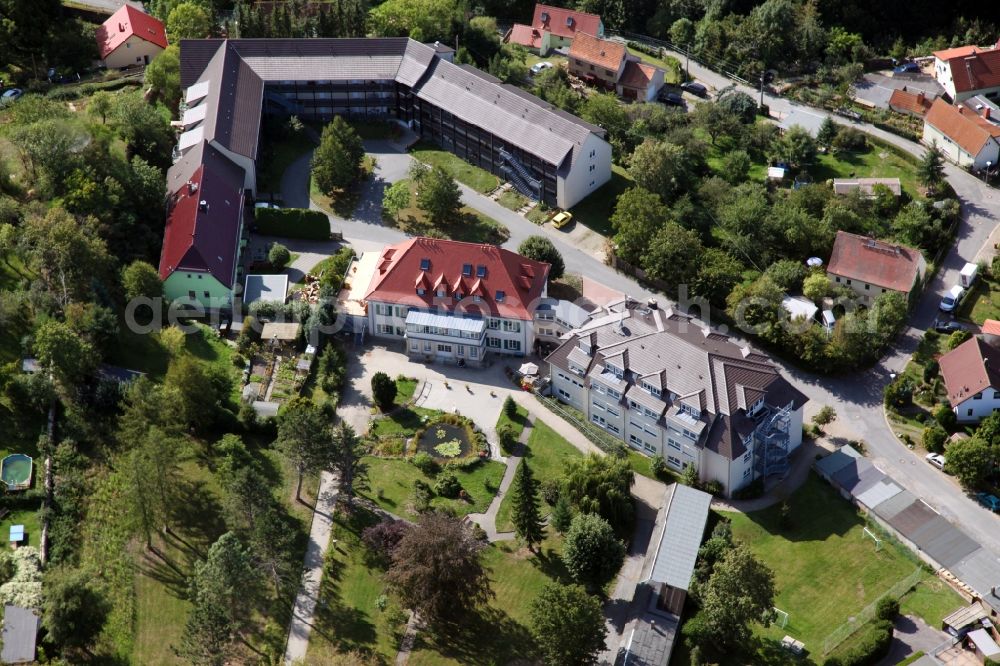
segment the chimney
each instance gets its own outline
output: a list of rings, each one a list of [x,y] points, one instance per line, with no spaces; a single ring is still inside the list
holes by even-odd
[[[925,101],[925,95],[923,91],[919,91],[916,96],[916,100],[918,105],[923,106]]]
[[[597,331],[592,331],[589,336],[590,350],[590,355],[593,356],[595,355],[598,347],[597,344]]]
[[[981,112],[982,117],[987,120],[989,120],[991,115],[991,109],[988,107],[984,106]]]

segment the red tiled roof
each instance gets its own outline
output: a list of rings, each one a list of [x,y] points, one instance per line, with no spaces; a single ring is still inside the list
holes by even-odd
[[[549,264],[531,260],[508,250],[491,245],[425,238],[415,238],[384,248],[379,264],[365,297],[369,301],[379,301],[411,306],[527,320],[533,319],[535,303],[542,295],[549,273]],[[460,302],[453,298],[457,284],[463,284],[468,290]],[[445,287],[447,298],[436,298],[437,287]],[[426,285],[424,295],[416,294],[416,287]],[[470,275],[463,275],[465,265],[471,266]],[[480,303],[471,298],[475,293],[482,297]],[[427,260],[428,270],[421,270],[421,263]],[[504,292],[503,300],[497,301],[497,292]],[[480,267],[485,267],[485,275],[480,276]]]
[[[505,43],[511,43],[521,45],[530,48],[540,48],[541,44],[541,32],[536,28],[522,24],[515,24],[507,34],[504,39]]]
[[[924,116],[931,106],[933,102],[933,98],[928,97],[922,90],[916,93],[910,92],[905,88],[893,90],[889,100],[889,107],[895,111],[911,113],[920,116]]]
[[[946,387],[949,401],[954,408],[966,400],[988,388],[1000,389],[1000,350],[985,342],[980,337],[974,337],[939,358],[940,371]]]
[[[991,138],[1000,139],[1000,126],[996,126],[963,106],[952,106],[939,97],[933,104],[925,117],[925,122],[944,134],[961,147],[964,151],[973,156],[977,156]]]
[[[164,280],[177,270],[210,273],[224,286],[232,287],[243,209],[243,171],[212,147],[204,144],[190,151],[201,156],[196,167],[187,180],[173,191],[166,223],[159,267],[160,278]]]
[[[626,54],[625,46],[619,43],[601,39],[590,34],[581,32],[575,38],[570,48],[570,57],[585,61],[612,71],[617,71]]]
[[[976,53],[982,50],[980,47],[973,45],[966,45],[964,46],[956,47],[933,52],[933,56],[943,61],[947,61],[953,58],[959,58],[968,56]]]
[[[642,89],[646,89],[653,80],[657,70],[655,66],[641,62],[633,61],[626,62],[626,64],[621,77],[618,83],[625,87]]]
[[[1000,335],[1000,321],[991,319],[986,319],[983,324],[981,328],[983,334],[992,335]]]
[[[980,52],[964,57],[953,57],[947,61],[950,68],[956,92],[960,93],[1000,86],[1000,50],[993,49]]]
[[[95,34],[101,59],[105,58],[134,35],[161,47],[166,48],[168,44],[165,33],[164,25],[161,21],[129,4],[124,4],[96,30]]]
[[[838,231],[828,267],[828,273],[860,281],[907,294],[913,286],[920,268],[921,256],[918,250],[903,246],[889,244],[843,231]]]
[[[581,31],[595,36],[602,32],[600,16],[558,7],[554,7],[542,4],[536,4],[532,23],[532,27],[542,30],[546,30],[558,36],[571,39],[575,38]],[[547,20],[543,20],[543,14],[547,15]]]

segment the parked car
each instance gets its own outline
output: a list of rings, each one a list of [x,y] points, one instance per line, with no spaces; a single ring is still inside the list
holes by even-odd
[[[934,330],[940,333],[945,333],[949,334],[953,332],[965,330],[967,327],[960,322],[954,320],[942,319],[936,319],[933,325]]]
[[[566,211],[564,211],[559,213],[552,218],[552,226],[556,229],[560,229],[564,227],[570,223],[572,219],[572,214]]]
[[[960,283],[962,287],[967,288],[971,287],[975,281],[978,274],[978,265],[970,262],[965,264],[960,273]]]
[[[552,63],[544,61],[537,63],[530,68],[531,75],[536,75],[540,73],[545,70],[553,67]]]
[[[706,86],[700,83],[691,81],[693,82],[687,82],[681,85],[682,89],[690,93],[700,97],[708,97],[708,90]]]
[[[951,312],[955,310],[961,302],[966,290],[961,285],[954,285],[942,299],[939,305],[939,309],[944,312]]]
[[[943,470],[946,462],[946,458],[940,454],[936,453],[930,453],[925,456],[926,461],[932,465],[939,468]]]
[[[23,90],[17,88],[13,88],[7,90],[0,95],[0,106],[3,106],[19,99],[23,94]]]
[[[893,69],[893,73],[897,74],[908,73],[918,73],[921,71],[919,65],[914,62],[908,62],[900,64]]]
[[[673,92],[661,92],[658,98],[660,102],[669,105],[685,107],[686,103],[681,94]]]
[[[280,210],[281,208],[280,206],[272,202],[255,202],[255,209],[271,209]]]

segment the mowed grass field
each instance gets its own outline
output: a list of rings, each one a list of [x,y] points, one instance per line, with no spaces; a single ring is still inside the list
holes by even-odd
[[[775,605],[790,615],[785,628],[774,625],[760,632],[762,638],[778,641],[787,634],[803,641],[817,660],[825,638],[835,629],[913,572],[918,566],[914,558],[900,546],[885,540],[881,550],[876,553],[874,542],[862,533],[866,524],[849,503],[815,475],[811,475],[806,484],[790,497],[791,519],[787,527],[781,526],[779,506],[748,514],[723,514],[732,521],[734,538],[748,544],[755,555],[774,570],[777,592]],[[961,599],[927,572],[924,580],[903,601],[903,612],[913,612],[933,626],[939,625],[941,617],[962,605]]]

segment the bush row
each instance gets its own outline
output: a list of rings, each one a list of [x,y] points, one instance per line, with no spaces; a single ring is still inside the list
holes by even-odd
[[[330,226],[328,217],[323,212],[304,209],[255,209],[255,216],[258,234],[313,240],[328,240],[330,236]]]
[[[106,91],[114,91],[122,89],[126,87],[138,87],[142,85],[142,80],[137,78],[131,79],[116,79],[108,81],[87,83],[83,84],[52,88],[46,93],[46,97],[57,100],[72,100],[87,96],[93,93],[101,90]]]
[[[845,653],[838,657],[830,657],[824,662],[824,666],[870,666],[879,662],[888,654],[893,638],[893,625],[891,621],[884,619],[878,619],[865,625],[849,638],[851,646]]]

